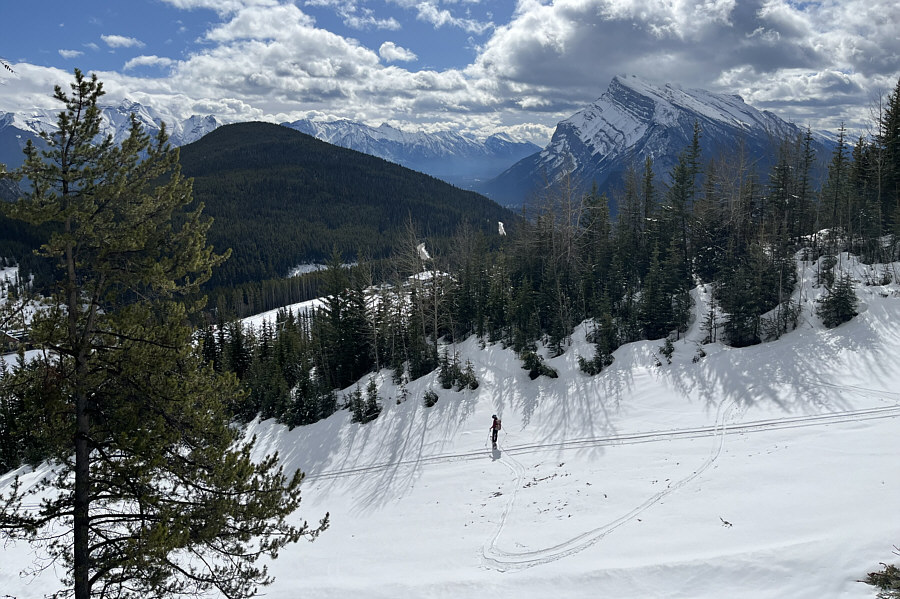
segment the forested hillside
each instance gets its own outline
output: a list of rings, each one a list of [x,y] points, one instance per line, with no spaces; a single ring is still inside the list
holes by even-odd
[[[375,157],[331,145],[286,127],[263,123],[244,123],[222,127],[180,150],[184,175],[194,178],[194,200],[205,203],[205,213],[215,218],[208,239],[218,249],[232,248],[232,257],[214,274],[211,286],[234,285],[286,276],[290,269],[301,263],[312,261],[324,262],[336,247],[345,261],[354,261],[360,254],[375,259],[389,256],[408,220],[428,239],[429,247],[445,247],[447,240],[464,222],[483,232],[496,234],[498,220],[514,227],[515,215],[483,197]]]
[[[617,221],[610,220],[607,196],[596,193],[578,194],[562,186],[494,252],[488,254],[483,236],[459,236],[448,253],[439,252],[429,264],[415,262],[415,239],[406,238],[400,252],[407,276],[426,266],[430,276],[396,280],[393,287],[371,288],[365,264],[348,275],[336,259],[325,276],[324,303],[299,314],[280,314],[276,325],[248,331],[239,322],[206,331],[203,351],[216,368],[236,372],[250,392],[236,411],[246,419],[259,413],[294,425],[312,422],[348,402],[360,421],[377,415],[379,400],[373,390],[365,400],[359,390],[340,401],[334,394],[370,371],[390,367],[399,385],[439,368],[446,388],[478,384],[443,344],[476,335],[485,342],[500,342],[515,349],[532,378],[555,375],[543,360],[562,354],[575,327],[588,320],[594,355],[580,356],[582,371],[595,375],[612,363],[614,351],[623,344],[644,339],[664,339],[665,349],[687,329],[692,311],[691,291],[701,284],[712,294],[702,324],[706,343],[719,341],[739,348],[775,339],[796,327],[800,318],[817,318],[832,328],[856,316],[856,300],[849,274],[840,258],[843,252],[857,254],[865,264],[890,264],[899,256],[900,198],[900,86],[873,125],[879,134],[849,143],[842,129],[829,163],[827,180],[820,190],[809,176],[816,158],[807,133],[783,140],[769,173],[760,173],[739,155],[707,160],[700,151],[701,128],[696,127],[693,144],[679,157],[666,182],[655,179],[649,159],[641,171],[628,171]],[[816,263],[817,284],[827,290],[812,316],[791,296],[797,282],[797,259]],[[871,267],[865,284],[886,284],[895,276],[888,267]]]

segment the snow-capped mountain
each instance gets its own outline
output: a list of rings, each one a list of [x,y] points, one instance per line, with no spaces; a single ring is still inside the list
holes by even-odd
[[[756,161],[760,174],[764,175],[780,140],[802,134],[802,129],[768,111],[760,111],[745,103],[740,96],[714,93],[698,89],[684,89],[671,84],[659,86],[633,76],[616,76],[598,100],[558,124],[549,144],[539,153],[524,159],[479,190],[504,203],[519,205],[531,194],[538,193],[542,185],[555,183],[567,171],[578,187],[588,188],[595,182],[603,192],[621,185],[622,175],[630,164],[642,166],[646,157],[652,157],[656,174],[664,180],[681,153],[692,141],[694,123],[699,123],[702,130],[701,144],[704,160],[732,151],[741,144]],[[831,144],[824,135],[814,135],[815,149],[821,153],[829,151]]]
[[[326,122],[305,119],[282,124],[332,144],[377,156],[463,187],[469,187],[475,182],[493,177],[521,159],[540,151],[540,147],[528,142],[517,141],[506,135],[495,134],[482,141],[475,138],[450,131],[444,131],[433,133],[404,131],[386,124],[376,127],[345,120]]]
[[[384,124],[376,128],[346,120],[327,122],[301,120],[282,124],[332,144],[377,156],[460,186],[470,188],[477,182],[492,178],[523,158],[540,151],[540,147],[529,142],[517,141],[504,134],[495,134],[483,140],[450,131],[432,133],[405,131]],[[202,116],[196,115],[183,119],[131,100],[125,100],[119,105],[102,107],[101,135],[111,135],[115,143],[121,142],[128,134],[130,114],[134,114],[151,136],[158,132],[161,123],[165,122],[171,143],[176,146],[192,143],[223,124],[222,120],[212,115]],[[40,131],[51,131],[55,128],[59,109],[35,109],[18,113],[0,113],[0,162],[11,169],[20,165],[23,159],[22,150],[29,139],[37,142]]]
[[[136,102],[126,100],[117,106],[113,107],[105,107],[102,112],[101,134],[111,134],[115,143],[119,143],[127,136],[130,123],[130,115],[134,114],[147,132],[154,136],[159,130],[161,123],[165,122],[170,141],[175,146],[181,146],[196,141],[224,123],[212,115],[201,116],[193,115],[185,119],[178,119],[172,115],[163,113],[153,108],[142,105]]]
[[[147,132],[154,135],[158,132],[161,124],[165,121],[170,141],[174,146],[181,146],[199,139],[224,123],[212,115],[202,116],[194,115],[186,119],[181,119],[175,116],[126,99],[119,105],[101,107],[101,136],[111,135],[115,143],[120,143],[128,134],[130,123],[130,115],[134,114]],[[20,165],[23,159],[22,150],[29,138],[37,143],[41,131],[55,131],[59,109],[35,109],[27,112],[15,113],[0,113],[0,162],[11,169]]]

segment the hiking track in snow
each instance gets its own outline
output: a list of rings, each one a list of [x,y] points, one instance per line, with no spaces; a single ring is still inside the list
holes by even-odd
[[[503,449],[503,455],[522,455],[557,450],[578,449],[588,447],[613,446],[707,437],[719,434],[728,435],[817,426],[877,419],[900,417],[900,404],[890,406],[790,417],[751,421],[729,425],[722,430],[718,424],[709,426],[631,433],[609,436],[566,440],[557,442],[514,445]],[[304,481],[309,482],[337,479],[377,472],[400,466],[415,466],[427,464],[479,460],[484,459],[487,452],[483,449],[457,453],[444,453],[340,469],[307,474]]]
[[[715,442],[708,456],[696,470],[669,485],[666,489],[654,494],[641,504],[622,516],[556,545],[531,551],[506,551],[499,548],[497,542],[506,524],[507,518],[512,511],[519,490],[522,486],[524,466],[513,458],[503,458],[503,463],[516,475],[515,488],[505,508],[495,534],[482,550],[482,562],[486,567],[501,571],[521,570],[558,560],[588,548],[619,527],[635,518],[660,500],[688,484],[703,473],[716,461],[723,447],[727,428],[726,422],[737,404],[734,400],[728,400],[719,405],[715,425],[708,428],[708,433],[716,436]],[[642,442],[635,438],[632,442]]]
[[[526,569],[555,561],[587,549],[621,526],[633,520],[662,499],[686,486],[710,468],[721,454],[727,435],[761,432],[900,417],[900,403],[886,406],[834,412],[732,423],[728,422],[739,403],[734,400],[727,400],[718,406],[715,425],[632,433],[611,436],[573,439],[550,443],[523,444],[500,448],[503,456],[500,460],[511,472],[514,478],[514,487],[505,505],[496,529],[481,551],[481,562],[484,567],[503,572]],[[628,445],[708,437],[716,437],[709,453],[700,466],[687,475],[647,498],[644,502],[617,518],[550,547],[526,551],[509,551],[499,547],[499,540],[515,507],[519,490],[523,487],[525,468],[514,456],[550,451],[578,449],[591,447]],[[402,466],[417,468],[421,465],[485,459],[484,449],[466,452],[438,454],[338,470],[309,474],[305,480],[310,482],[364,475]]]

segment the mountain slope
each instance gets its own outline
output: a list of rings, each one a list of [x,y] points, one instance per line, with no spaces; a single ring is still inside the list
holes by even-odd
[[[776,342],[736,351],[716,344],[703,346],[707,355],[695,362],[707,295],[695,291],[695,324],[677,344],[672,364],[656,365],[659,341],[630,344],[617,350],[612,368],[592,378],[578,372],[576,355],[590,353],[581,328],[564,356],[551,360],[561,378],[530,381],[512,352],[494,346],[481,349],[473,338],[460,345],[461,359],[472,359],[481,385],[476,392],[441,391],[434,375],[409,384],[410,401],[396,406],[397,391],[386,376],[378,381],[386,412],[364,427],[350,423],[347,413],[293,432],[267,422],[252,426],[266,452],[275,450],[308,473],[303,516],[312,519],[330,509],[335,527],[312,546],[297,548],[272,566],[278,581],[269,596],[286,598],[302,586],[305,596],[383,598],[402,595],[453,598],[488,594],[499,597],[541,599],[547,596],[637,598],[678,596],[696,599],[871,598],[871,588],[856,582],[880,561],[891,560],[890,547],[900,535],[900,523],[893,517],[900,493],[900,482],[892,475],[895,438],[900,431],[900,396],[895,392],[900,359],[892,348],[900,333],[898,285],[871,288],[859,285],[861,315],[838,329],[824,330],[811,313],[822,290],[814,286],[816,263],[799,263],[801,284],[795,294],[807,316],[801,328]],[[490,451],[486,436],[492,412],[504,422],[499,452]],[[841,259],[861,282],[869,269],[845,255]],[[434,408],[424,408],[419,398],[431,386],[441,395]]]
[[[515,223],[515,215],[484,197],[456,188],[429,176],[390,163],[382,159],[332,145],[286,127],[265,123],[244,123],[224,126],[180,150],[184,175],[194,178],[194,198],[206,205],[206,213],[215,219],[208,238],[217,249],[232,247],[233,255],[215,274],[213,284],[231,284],[285,276],[292,267],[304,262],[325,260],[335,246],[347,260],[361,250],[378,259],[392,253],[410,217],[420,234],[428,238],[429,247],[442,247],[464,222],[489,235],[497,235],[497,221]]]
[[[706,344],[706,355],[695,362],[706,295],[695,291],[697,323],[676,345],[672,364],[657,364],[659,342],[639,342],[618,348],[613,366],[593,378],[578,372],[577,355],[590,352],[581,327],[565,355],[549,360],[561,378],[530,381],[512,351],[470,339],[456,347],[474,366],[481,385],[477,391],[443,391],[434,374],[408,384],[409,399],[402,403],[387,371],[377,379],[385,411],[369,425],[352,424],[346,410],[316,424],[291,430],[271,422],[254,422],[246,432],[259,436],[259,453],[278,451],[288,468],[306,471],[300,517],[314,521],[329,510],[333,525],[314,543],[288,547],[270,567],[277,582],[264,592],[275,599],[294,597],[383,599],[405,596],[451,599],[483,595],[521,599],[606,596],[619,598],[686,597],[693,599],[871,599],[871,588],[857,582],[882,561],[892,561],[891,547],[900,536],[896,513],[900,482],[894,474],[900,421],[900,355],[894,350],[900,334],[900,286],[858,286],[861,314],[835,330],[824,330],[814,316],[816,263],[800,263],[799,299],[806,315],[800,328],[775,342],[740,350]],[[34,580],[17,576],[33,559],[21,546],[4,546],[0,588],[14,596],[33,596],[56,588],[52,569]],[[503,419],[499,451],[490,451],[487,435],[492,412]],[[424,408],[420,397],[430,387],[441,396],[434,408]],[[867,268],[844,256],[855,277],[863,281]],[[32,475],[23,469],[26,484],[46,471],[42,468]],[[0,490],[12,482],[9,475],[0,478]]]
[[[595,182],[601,191],[609,191],[621,186],[623,174],[631,164],[641,167],[647,157],[653,158],[656,175],[664,180],[676,162],[679,154],[691,143],[695,121],[702,129],[701,145],[703,160],[733,154],[739,146],[754,161],[761,175],[766,175],[781,140],[803,134],[802,130],[767,111],[760,111],[748,105],[738,96],[712,93],[704,90],[682,89],[671,85],[657,86],[633,76],[614,77],[606,92],[595,102],[558,124],[549,144],[539,153],[526,158],[478,189],[501,203],[520,206],[530,195],[539,194],[547,184],[553,185],[568,171],[577,188],[588,189]],[[820,135],[814,138],[814,148],[821,156],[830,151],[829,141]]]
[[[872,599],[872,588],[857,582],[882,561],[896,561],[890,550],[900,536],[896,512],[900,491],[896,468],[896,441],[900,431],[900,353],[900,285],[863,285],[872,269],[843,254],[841,261],[853,274],[861,301],[859,317],[833,330],[823,329],[812,312],[823,289],[815,287],[817,263],[799,262],[800,285],[794,296],[804,307],[800,328],[774,342],[738,350],[710,343],[695,362],[707,297],[703,289],[694,291],[696,323],[676,345],[672,364],[657,364],[659,342],[638,342],[617,349],[614,364],[595,378],[578,373],[577,356],[590,351],[580,327],[566,353],[549,361],[561,377],[531,381],[512,351],[470,339],[457,346],[463,360],[471,359],[481,385],[477,391],[443,391],[434,374],[408,384],[409,399],[402,403],[387,371],[377,380],[385,411],[366,426],[352,423],[346,410],[316,424],[289,429],[271,422],[252,422],[246,433],[258,435],[260,453],[278,451],[290,471],[301,467],[307,474],[298,521],[331,513],[331,527],[314,543],[287,547],[269,568],[277,581],[263,592],[274,599],[351,597],[385,599],[402,596],[447,599],[488,595],[502,599],[544,599],[549,596],[634,598],[677,597],[696,599]],[[0,586],[6,594],[25,598],[50,593],[57,585],[53,569],[41,569],[36,578],[18,576],[34,557],[23,545],[4,545]],[[492,413],[503,419],[499,451],[491,452],[487,435]],[[431,387],[441,396],[432,409],[423,407],[420,396]],[[47,472],[20,470],[27,485]],[[13,482],[10,474],[0,477],[0,492]]]
[[[470,187],[476,183],[493,177],[521,159],[540,151],[539,147],[529,142],[518,142],[505,135],[495,134],[482,141],[450,131],[432,133],[403,131],[384,124],[378,127],[372,127],[346,120],[329,122],[313,121],[306,119],[284,124],[284,125],[330,143],[380,157],[466,188]]]

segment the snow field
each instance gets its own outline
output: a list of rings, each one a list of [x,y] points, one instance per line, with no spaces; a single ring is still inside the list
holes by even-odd
[[[311,520],[329,509],[336,525],[313,544],[298,546],[296,567],[283,560],[272,565],[278,581],[269,595],[288,598],[299,585],[311,597],[398,597],[468,597],[486,593],[501,597],[591,596],[717,598],[872,597],[871,588],[856,581],[887,559],[899,533],[900,485],[893,476],[900,424],[899,359],[900,307],[895,288],[859,287],[861,316],[836,330],[823,330],[813,312],[818,294],[808,273],[795,298],[805,303],[801,327],[778,341],[743,349],[704,345],[705,356],[695,363],[706,294],[696,291],[695,324],[677,347],[670,366],[658,352],[660,341],[631,344],[617,350],[615,364],[595,378],[577,372],[577,354],[591,355],[581,329],[564,355],[549,361],[561,378],[529,381],[511,352],[494,345],[481,350],[473,339],[458,346],[462,359],[472,359],[481,385],[475,393],[439,391],[434,375],[409,384],[410,400],[399,406],[389,400],[379,420],[361,427],[340,413],[301,432],[255,423],[270,449],[285,448],[309,474],[302,513]],[[486,439],[491,412],[504,418],[499,452],[491,452]],[[437,388],[442,399],[429,410],[418,401],[427,387]],[[385,376],[381,382],[381,396],[391,396],[395,389]]]
[[[834,330],[823,330],[813,310],[819,294],[807,263],[796,298],[804,307],[800,328],[775,341],[740,350],[710,343],[696,363],[707,294],[695,290],[695,323],[677,343],[671,365],[657,351],[662,341],[639,342],[618,348],[613,365],[593,378],[578,372],[577,355],[591,355],[581,326],[564,355],[548,360],[561,377],[531,381],[512,351],[470,339],[456,346],[462,360],[472,360],[480,386],[475,392],[441,390],[435,373],[408,384],[409,400],[396,404],[399,391],[385,371],[376,377],[385,408],[379,418],[366,425],[353,424],[346,410],[313,425],[290,430],[271,421],[250,423],[246,434],[257,434],[259,455],[277,450],[289,472],[300,467],[307,475],[297,519],[314,522],[330,511],[333,525],[315,542],[288,547],[269,567],[277,582],[262,591],[270,598],[460,598],[485,596],[522,599],[578,597],[721,599],[872,599],[872,588],[857,582],[882,561],[896,561],[890,548],[900,541],[900,479],[895,475],[900,428],[900,286],[857,286],[861,315]],[[31,563],[31,549],[8,545],[0,562],[0,594],[36,598],[57,588],[52,573],[24,579],[17,573]],[[498,451],[490,450],[488,430],[494,412],[504,420]],[[432,409],[422,406],[422,394],[432,387],[441,397]],[[864,281],[865,268],[846,258],[856,278]]]

